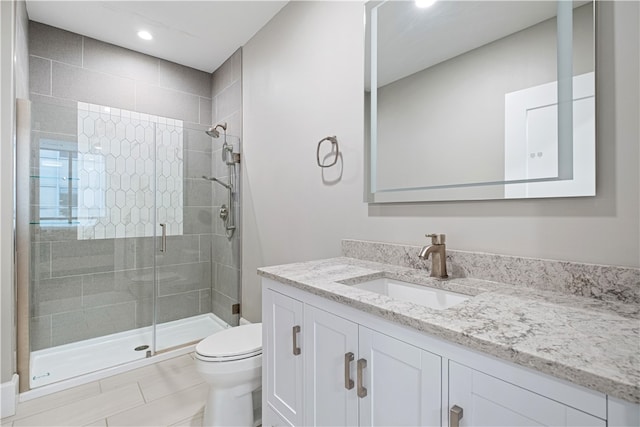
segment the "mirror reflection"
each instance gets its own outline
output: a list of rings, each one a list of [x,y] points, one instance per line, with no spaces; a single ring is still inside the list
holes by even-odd
[[[368,52],[367,97],[370,101],[371,202],[580,196],[595,195],[594,9],[593,2],[510,1],[441,1],[424,8],[414,1],[387,1],[367,4]]]

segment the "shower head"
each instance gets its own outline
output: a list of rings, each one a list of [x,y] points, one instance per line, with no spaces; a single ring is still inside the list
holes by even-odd
[[[206,134],[213,138],[218,138],[220,134],[219,135],[219,131],[216,130],[215,127],[210,127],[206,132]]]
[[[217,138],[220,136],[220,132],[216,129],[218,128],[222,128],[221,129],[226,132],[227,126],[227,122],[222,122],[224,123],[217,124],[216,126],[209,128],[206,132],[206,134],[210,136],[210,137]]]

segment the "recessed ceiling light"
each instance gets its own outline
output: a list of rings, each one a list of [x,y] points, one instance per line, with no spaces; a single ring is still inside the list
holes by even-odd
[[[437,0],[415,0],[416,6],[420,8],[427,8],[433,5]]]
[[[153,38],[153,37],[149,32],[144,30],[141,30],[137,32],[138,37],[139,37],[144,40],[152,40]]]

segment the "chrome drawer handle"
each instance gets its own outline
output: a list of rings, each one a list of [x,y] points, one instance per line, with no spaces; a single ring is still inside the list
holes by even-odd
[[[364,359],[359,359],[357,362],[357,393],[358,397],[363,398],[367,396],[367,389],[363,385],[363,371],[367,365],[367,361]]]
[[[459,420],[463,418],[463,408],[456,405],[455,405],[450,409],[449,418],[449,427],[459,427],[459,422],[461,421]]]
[[[301,354],[301,350],[298,346],[297,341],[297,334],[301,332],[300,331],[301,329],[299,325],[295,325],[297,326],[293,326],[292,331],[293,331],[292,336],[293,334],[293,354],[295,355],[299,355]]]
[[[350,364],[354,359],[354,353],[350,352],[349,352],[345,354],[344,365],[344,384],[346,389],[349,390],[353,389],[354,385],[354,381],[350,378]]]

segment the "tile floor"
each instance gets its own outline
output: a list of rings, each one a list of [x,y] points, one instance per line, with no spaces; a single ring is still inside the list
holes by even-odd
[[[16,415],[0,420],[1,426],[180,426],[201,426],[207,387],[195,369],[195,361],[191,353],[70,389],[28,401],[19,403]]]

